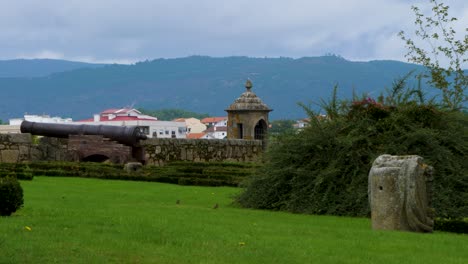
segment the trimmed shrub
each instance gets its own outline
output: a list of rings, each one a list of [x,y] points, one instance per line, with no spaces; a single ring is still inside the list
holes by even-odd
[[[13,177],[2,177],[0,180],[0,216],[9,216],[13,213],[17,211],[23,204],[23,191],[18,180]]]
[[[126,171],[123,164],[114,164],[83,162],[79,163],[71,162],[35,162],[37,163],[19,164],[2,164],[0,167],[0,177],[20,175],[20,171],[23,178],[27,175],[32,176],[84,177],[89,178],[112,179],[140,181],[150,181],[179,184],[184,185],[218,186],[237,186],[248,176],[250,176],[258,165],[251,163],[213,162],[173,162],[161,167],[155,166],[144,166],[138,171]]]
[[[0,177],[5,177],[9,176],[10,177],[14,177],[20,180],[31,180],[33,179],[33,175],[32,171],[29,167],[28,164],[22,163],[2,163],[0,167]]]
[[[459,219],[435,219],[434,226],[434,230],[447,232],[468,234],[468,220],[464,219],[465,220]]]

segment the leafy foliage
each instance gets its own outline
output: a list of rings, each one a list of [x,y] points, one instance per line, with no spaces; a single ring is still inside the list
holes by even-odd
[[[455,233],[461,233],[468,234],[468,219],[435,219],[434,224],[434,229],[440,231],[450,232]]]
[[[201,119],[210,116],[207,114],[202,114],[194,112],[184,110],[180,109],[169,109],[151,110],[140,108],[141,109],[137,109],[144,114],[156,117],[160,120],[172,120],[178,118],[189,118],[193,117],[199,119]]]
[[[284,133],[291,132],[293,129],[293,125],[297,122],[294,120],[286,119],[282,119],[280,120],[275,120],[270,122],[271,128],[269,128],[268,133],[271,135],[276,135]]]
[[[17,179],[13,177],[0,177],[0,216],[9,216],[13,213],[17,211],[23,204],[23,191]]]
[[[404,42],[405,41],[408,51],[406,55],[409,61],[426,66],[430,72],[430,83],[442,91],[442,98],[443,106],[452,110],[460,109],[468,99],[468,97],[465,92],[468,86],[468,77],[462,69],[462,65],[468,61],[468,34],[461,39],[456,39],[456,33],[451,24],[458,20],[454,17],[450,17],[448,12],[450,7],[436,0],[430,0],[432,7],[432,14],[426,15],[416,6],[411,6],[416,17],[415,24],[417,28],[415,33],[417,40],[413,40],[402,31],[398,34]],[[447,67],[440,65],[445,61],[449,62]],[[427,50],[423,48],[425,44],[429,46]],[[416,41],[419,39],[422,44]],[[464,29],[468,32],[468,28]]]
[[[468,216],[468,164],[466,160],[468,153],[468,114],[460,112],[445,112],[430,104],[420,101],[414,91],[399,88],[398,92],[389,94],[378,102],[371,98],[356,98],[352,101],[338,100],[335,94],[327,105],[327,119],[319,118],[314,112],[306,108],[311,118],[310,125],[297,134],[285,134],[278,137],[272,142],[265,156],[265,165],[256,176],[250,179],[244,192],[237,199],[243,206],[263,209],[284,210],[303,213],[360,216],[369,215],[367,188],[368,173],[375,158],[382,154],[401,155],[421,155],[427,163],[435,168],[434,191],[433,204],[439,217],[455,217]],[[395,101],[395,96],[407,99]]]
[[[0,178],[9,176],[10,177],[14,177],[21,180],[31,180],[33,179],[33,175],[31,170],[28,165],[29,164],[21,163],[2,163],[0,167]]]

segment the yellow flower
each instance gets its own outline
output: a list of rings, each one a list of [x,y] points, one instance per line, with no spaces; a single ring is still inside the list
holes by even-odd
[[[239,246],[245,246],[245,242],[239,242]]]
[[[32,228],[28,226],[23,227],[26,229],[24,230],[31,231],[32,231]]]

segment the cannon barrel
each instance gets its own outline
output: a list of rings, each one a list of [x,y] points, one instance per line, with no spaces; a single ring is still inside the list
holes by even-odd
[[[20,128],[22,133],[29,133],[34,135],[38,135],[50,137],[64,138],[68,138],[69,135],[99,135],[129,146],[135,146],[142,139],[146,139],[147,137],[144,133],[143,134],[138,126],[122,126],[100,125],[75,124],[43,123],[23,121]]]

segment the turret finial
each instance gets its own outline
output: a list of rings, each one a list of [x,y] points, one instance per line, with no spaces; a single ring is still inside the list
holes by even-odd
[[[249,79],[248,78],[245,84],[245,89],[246,87],[247,91],[251,91],[250,90],[252,87],[253,86],[251,80]]]

